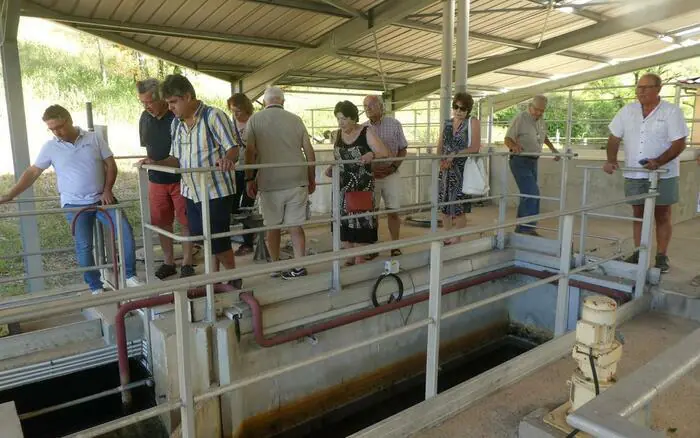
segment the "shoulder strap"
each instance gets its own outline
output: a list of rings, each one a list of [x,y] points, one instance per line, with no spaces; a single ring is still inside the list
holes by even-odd
[[[466,147],[468,148],[470,147],[471,139],[471,117],[468,117],[465,121],[466,127],[463,132],[464,138],[465,136]]]
[[[239,146],[244,146],[244,143],[241,136],[239,129],[237,125],[237,122],[234,117],[234,119],[232,119],[232,123],[235,131],[235,133],[239,143]]]

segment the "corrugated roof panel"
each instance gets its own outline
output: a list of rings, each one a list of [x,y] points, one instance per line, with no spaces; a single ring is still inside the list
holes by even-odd
[[[238,65],[248,65],[258,67],[274,60],[288,53],[287,51],[280,49],[270,49],[270,48],[262,50],[258,47],[246,46],[241,46],[245,49],[239,50],[227,50],[217,59],[213,59],[205,62],[210,62],[219,64]],[[238,45],[225,44],[230,47],[235,47]]]
[[[511,68],[521,70],[536,72],[540,72],[552,74],[567,74],[592,68],[600,65],[600,63],[590,61],[571,58],[558,55],[550,55],[537,58],[518,64],[512,65]]]
[[[686,27],[700,25],[700,10],[655,23],[649,27],[657,30],[661,33],[665,33]]]
[[[634,32],[625,32],[606,38],[598,40],[582,45],[576,47],[575,50],[587,53],[602,55],[602,52],[606,51],[623,49],[626,47],[647,42],[651,42],[654,40],[647,36]]]
[[[92,17],[103,17],[108,19],[112,19],[112,16],[116,10],[119,5],[122,1],[116,1],[118,2],[102,0],[97,3],[98,4],[93,13]]]
[[[134,13],[141,3],[141,0],[122,0],[117,6],[109,18],[113,20],[120,21],[129,21],[133,13]],[[105,3],[109,3],[109,1],[105,1]]]

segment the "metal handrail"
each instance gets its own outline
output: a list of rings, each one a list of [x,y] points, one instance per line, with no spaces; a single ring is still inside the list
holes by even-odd
[[[601,202],[571,209],[542,214],[509,221],[502,224],[478,226],[448,231],[441,231],[417,237],[346,249],[336,252],[324,253],[288,260],[282,260],[262,265],[255,265],[229,270],[160,282],[123,290],[118,294],[104,294],[93,296],[70,297],[63,302],[49,308],[42,305],[31,305],[9,309],[0,309],[0,324],[18,322],[27,317],[36,318],[92,307],[152,296],[177,290],[185,290],[203,286],[207,284],[222,283],[238,278],[252,277],[295,268],[300,265],[312,265],[340,260],[351,257],[363,256],[373,253],[438,242],[447,239],[468,236],[511,227],[534,221],[540,221],[604,208],[633,201],[657,197],[658,193],[631,196],[618,200]]]

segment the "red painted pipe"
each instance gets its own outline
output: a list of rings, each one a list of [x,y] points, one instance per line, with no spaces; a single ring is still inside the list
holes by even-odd
[[[130,383],[130,372],[128,359],[127,340],[125,324],[125,318],[128,313],[134,310],[146,308],[150,308],[161,305],[170,304],[174,302],[174,296],[171,292],[163,295],[137,300],[126,302],[119,306],[115,319],[116,342],[118,355],[118,361],[121,387]],[[206,287],[201,287],[188,290],[187,296],[191,299],[200,298],[206,296]],[[228,284],[214,284],[214,294],[229,292],[236,290]],[[130,391],[122,391],[122,400],[124,404],[129,404],[131,401]],[[143,328],[148,331],[148,326]]]
[[[355,322],[425,301],[429,299],[429,293],[416,294],[402,300],[331,319],[308,327],[290,331],[270,337],[264,336],[262,308],[256,298],[249,292],[240,293],[240,299],[251,307],[254,336],[257,344],[263,347],[271,347]],[[536,270],[519,267],[510,267],[472,278],[456,282],[442,287],[442,295],[453,293],[474,286],[515,274],[520,274],[540,278],[546,278],[557,273]],[[570,285],[605,295],[624,303],[629,300],[629,295],[598,285],[576,280],[570,280]]]
[[[105,209],[93,206],[89,206],[78,211],[74,216],[71,222],[71,231],[73,238],[75,235],[75,225],[79,216],[84,213],[90,211],[95,211],[104,213],[107,218],[110,225],[111,237],[111,246],[113,257],[114,283],[116,291],[119,289],[118,253],[116,246],[116,229],[111,217]]]

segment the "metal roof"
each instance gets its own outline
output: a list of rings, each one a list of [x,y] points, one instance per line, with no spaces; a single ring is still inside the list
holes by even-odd
[[[439,75],[442,49],[441,27],[442,2],[433,0],[49,0],[23,0],[21,15],[50,19],[147,53],[237,83],[240,79],[244,90],[255,94],[267,83],[374,89],[397,89],[421,80],[428,84]],[[700,24],[700,3],[696,0],[667,0],[658,8],[668,11],[664,20],[656,21],[653,14],[638,18],[639,26],[601,29],[606,22],[635,13],[660,1],[559,0],[552,3],[548,0],[472,0],[471,4],[469,53],[470,64],[478,66],[479,74],[469,78],[470,88],[489,90],[522,87],[615,62],[620,59],[634,58],[700,39],[700,33],[680,36],[673,33]],[[533,52],[532,58],[508,66],[489,69],[488,64],[507,54],[517,54],[523,51]],[[537,49],[559,43],[556,49],[539,53]]]

